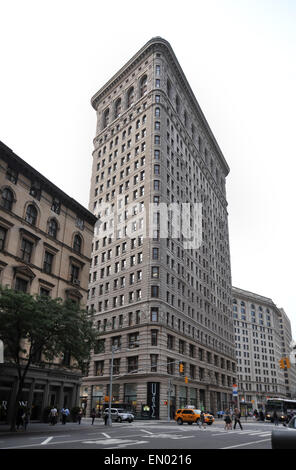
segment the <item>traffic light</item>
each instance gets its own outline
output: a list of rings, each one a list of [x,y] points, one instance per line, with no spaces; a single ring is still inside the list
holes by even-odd
[[[186,385],[188,382],[188,377],[186,375],[185,380]]]
[[[182,373],[184,372],[184,364],[180,362],[179,365],[179,372]]]
[[[289,358],[285,357],[287,358],[283,358],[279,360],[280,367],[281,369],[290,368],[291,366]]]
[[[166,399],[164,402],[164,405],[167,405],[168,403],[168,401]]]
[[[284,360],[285,364],[287,368],[290,368],[291,366],[289,358],[286,357]]]

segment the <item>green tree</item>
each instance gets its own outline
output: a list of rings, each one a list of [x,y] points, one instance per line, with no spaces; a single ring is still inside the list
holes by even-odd
[[[66,351],[71,357],[71,367],[85,373],[91,350],[95,346],[96,336],[92,316],[71,300],[53,299],[48,296],[35,296],[5,288],[0,286],[0,338],[3,342],[5,347],[5,362],[9,362],[16,367],[18,375],[18,383],[16,399],[13,415],[10,423],[12,432],[16,430],[16,420],[23,387],[26,376],[32,364],[41,363],[41,360],[51,363],[62,357]]]

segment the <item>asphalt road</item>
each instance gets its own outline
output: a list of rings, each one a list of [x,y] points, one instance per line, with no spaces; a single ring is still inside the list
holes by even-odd
[[[20,431],[13,434],[0,431],[0,449],[103,449],[107,450],[120,449],[185,449],[271,449],[271,431],[276,428],[273,424],[250,421],[246,423],[242,420],[243,429],[224,431],[224,422],[216,420],[214,424],[201,430],[197,425],[178,425],[174,422],[154,421],[136,421],[132,423],[113,423],[111,427],[105,426],[101,418],[92,425],[89,420],[83,420],[81,424],[71,423],[64,425],[59,423],[54,426],[46,424],[30,424],[28,431]],[[279,430],[285,430],[284,426],[277,426]]]

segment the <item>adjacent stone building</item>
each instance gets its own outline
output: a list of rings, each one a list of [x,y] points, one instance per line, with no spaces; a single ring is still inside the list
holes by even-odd
[[[91,249],[95,216],[29,165],[4,144],[0,141],[0,283],[4,286],[32,294],[49,295],[54,298],[59,297],[63,299],[70,298],[86,306]],[[45,407],[55,404],[60,408],[65,405],[69,407],[79,404],[81,374],[67,369],[70,359],[65,352],[63,361],[52,364],[45,363],[42,369],[36,366],[31,368],[26,379],[22,400],[32,404],[32,419],[39,419]],[[16,391],[16,371],[6,363],[0,365],[0,394],[1,420],[7,419]]]
[[[214,411],[232,405],[232,386],[235,382],[236,368],[231,301],[231,282],[228,229],[228,220],[225,181],[229,168],[212,132],[169,43],[158,37],[151,40],[94,95],[91,102],[97,114],[97,127],[94,146],[89,210],[98,215],[100,225],[94,236],[90,278],[88,308],[95,313],[96,324],[101,336],[91,362],[88,376],[83,383],[83,395],[90,411],[93,407],[102,408],[109,401],[110,366],[113,361],[112,403],[128,405],[139,415],[160,418],[168,417],[168,404],[171,414],[179,407],[190,404]],[[190,232],[199,237],[198,244],[187,244]],[[187,211],[184,219],[178,211],[185,202]]]
[[[238,394],[240,406],[243,412],[248,409],[264,409],[267,397],[288,397],[289,391],[285,382],[284,370],[280,368],[280,359],[286,355],[283,344],[283,313],[271,299],[233,286],[232,290],[233,300],[233,311],[235,342],[237,362]]]

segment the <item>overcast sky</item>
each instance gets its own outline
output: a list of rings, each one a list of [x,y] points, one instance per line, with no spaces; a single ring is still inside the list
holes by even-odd
[[[283,307],[291,320],[294,339],[296,335],[295,235],[296,230],[295,209],[296,166],[295,141],[296,83],[296,0],[153,0],[146,2],[131,0],[106,2],[99,0],[35,0],[0,0],[1,23],[0,34],[1,83],[0,92],[0,139],[18,155],[76,200],[88,208],[93,143],[96,124],[95,112],[89,103],[91,98],[151,37],[160,36],[169,41],[230,167],[227,183],[233,285],[272,298],[278,307]]]

